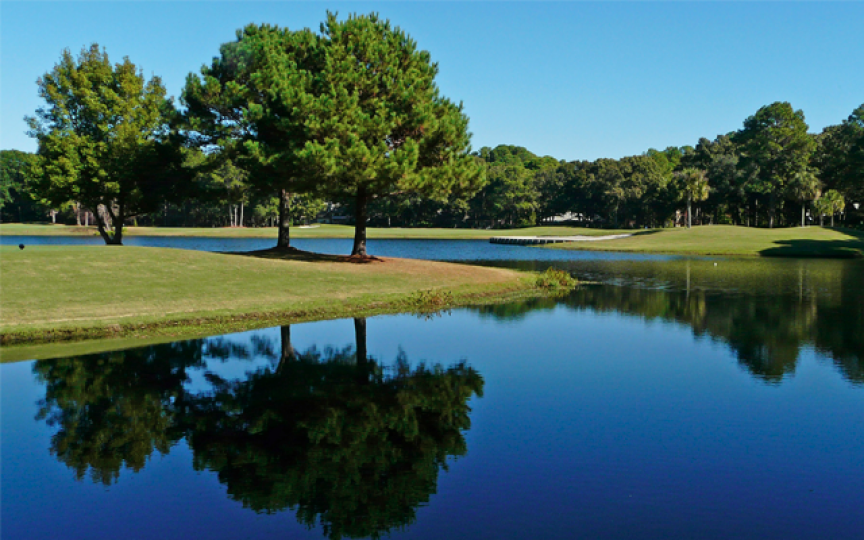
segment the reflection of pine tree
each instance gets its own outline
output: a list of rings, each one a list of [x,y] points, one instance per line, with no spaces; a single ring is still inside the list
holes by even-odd
[[[280,329],[281,346],[259,336],[242,346],[221,338],[176,343],[37,363],[34,368],[38,379],[47,385],[39,416],[60,429],[52,439],[51,452],[82,479],[89,472],[93,479],[107,485],[118,480],[121,469],[140,470],[154,451],[165,453],[185,435],[194,453],[194,467],[216,471],[231,497],[259,513],[293,508],[300,522],[310,526],[320,523],[330,538],[375,536],[413,522],[417,506],[427,501],[436,488],[438,471],[446,466],[448,457],[463,456],[467,450],[462,432],[470,427],[468,400],[482,394],[483,380],[477,372],[461,363],[448,368],[410,365],[402,352],[391,367],[386,368],[367,355],[365,319],[355,319],[355,348],[296,351],[291,344],[290,326]],[[184,391],[188,368],[205,366],[203,359],[250,358],[254,356],[272,359],[273,365],[253,373],[241,381],[227,381],[210,372],[205,374],[213,390],[196,394]]]
[[[93,480],[107,485],[117,480],[123,466],[136,471],[140,470],[154,451],[167,454],[172,444],[183,436],[177,425],[187,368],[201,365],[201,340],[195,340],[79,357],[37,362],[33,367],[38,380],[46,384],[46,398],[42,400],[38,418],[47,420],[49,424],[59,426],[59,431],[52,437],[51,451],[60,461],[76,471],[77,478],[82,479],[89,471]]]
[[[482,380],[477,372],[461,363],[449,368],[419,366],[412,369],[402,353],[391,370],[385,370],[372,359],[363,360],[365,348],[365,321],[359,319],[355,327],[360,342],[352,349],[296,352],[283,341],[282,350],[293,354],[283,356],[276,368],[259,370],[243,381],[226,381],[210,374],[213,392],[190,400],[190,443],[194,451],[196,468],[216,470],[231,496],[257,512],[271,512],[287,508],[295,509],[299,521],[311,527],[320,522],[330,538],[375,536],[413,522],[416,506],[427,501],[436,488],[438,468],[446,468],[447,457],[465,455],[466,447],[462,431],[470,428],[468,399],[482,392]]]

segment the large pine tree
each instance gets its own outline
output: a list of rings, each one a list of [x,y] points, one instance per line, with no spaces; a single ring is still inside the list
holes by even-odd
[[[371,199],[405,193],[414,193],[433,198],[444,198],[453,191],[470,192],[480,187],[485,180],[485,169],[470,154],[470,137],[467,118],[461,107],[441,96],[434,80],[439,69],[426,51],[418,50],[415,42],[403,31],[374,14],[338,20],[335,14],[330,13],[321,29],[324,60],[317,78],[313,113],[306,123],[311,136],[303,152],[304,160],[316,183],[316,189],[333,198],[354,199],[356,225],[352,256],[367,258],[366,243],[367,205]]]

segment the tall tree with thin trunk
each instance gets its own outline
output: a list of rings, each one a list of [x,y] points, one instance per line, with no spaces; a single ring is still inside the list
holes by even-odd
[[[237,40],[221,46],[219,56],[201,70],[201,75],[189,74],[182,98],[187,110],[185,117],[192,144],[204,148],[219,148],[217,154],[229,157],[250,174],[247,181],[260,191],[266,191],[279,196],[279,229],[277,247],[290,248],[290,207],[292,193],[309,191],[297,154],[309,139],[305,122],[310,106],[312,84],[319,69],[318,37],[308,29],[294,31],[269,25],[250,25],[237,32]]]
[[[818,197],[820,193],[821,183],[812,170],[806,169],[797,173],[788,187],[788,191],[790,196],[801,204],[801,226],[805,227],[805,222],[806,206],[807,202],[812,201]]]
[[[816,201],[818,210],[821,216],[830,215],[831,219],[831,227],[834,227],[834,218],[835,214],[843,212],[845,208],[845,199],[837,190],[828,190]]]
[[[441,96],[435,82],[438,68],[426,51],[418,50],[415,42],[403,31],[374,14],[338,20],[335,14],[329,13],[321,29],[324,61],[317,83],[314,111],[307,123],[312,135],[304,150],[304,158],[316,181],[316,187],[333,198],[354,199],[356,222],[352,256],[367,257],[366,242],[367,206],[372,199],[406,193],[413,193],[444,200],[451,192],[470,193],[484,185],[486,169],[470,155],[470,137],[467,118],[461,107]]]
[[[172,103],[165,96],[165,89],[158,76],[146,81],[143,74],[127,57],[120,63],[112,65],[106,52],[96,44],[82,50],[77,59],[67,49],[53,69],[38,80],[39,93],[48,105],[37,110],[35,116],[27,118],[31,135],[38,140],[38,160],[35,172],[35,192],[46,202],[56,207],[77,200],[94,214],[100,234],[107,244],[122,245],[124,221],[141,214],[156,211],[162,201],[182,183],[181,154],[179,146],[171,138],[170,123],[175,113]],[[104,207],[104,214],[97,211]]]
[[[706,171],[694,168],[687,168],[677,173],[680,184],[680,190],[687,202],[687,227],[692,228],[692,203],[706,200],[710,192]]]

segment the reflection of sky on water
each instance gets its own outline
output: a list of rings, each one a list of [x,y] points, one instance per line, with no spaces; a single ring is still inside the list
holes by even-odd
[[[723,342],[694,335],[692,327],[679,321],[569,307],[566,302],[509,319],[462,309],[427,320],[406,314],[368,319],[368,354],[390,365],[402,349],[413,366],[423,360],[448,366],[465,358],[485,379],[484,397],[472,399],[471,427],[465,434],[469,451],[438,476],[437,493],[418,512],[416,522],[394,538],[686,538],[820,538],[829,530],[832,538],[856,538],[864,524],[858,505],[864,493],[864,470],[859,465],[864,446],[864,388],[850,384],[823,354],[806,345],[800,350],[794,374],[771,386],[747,371]],[[122,471],[118,484],[108,487],[72,480],[71,472],[48,453],[51,428],[33,418],[44,389],[33,381],[32,363],[2,365],[4,538],[188,538],[322,538],[320,530],[306,531],[289,511],[259,516],[229,499],[215,474],[191,470],[192,454],[183,440],[165,458],[155,453],[141,472]],[[354,345],[353,320],[292,324],[291,339],[297,351]],[[225,360],[209,358],[206,369],[239,380],[271,360],[233,356]],[[279,328],[225,335],[224,342],[252,347],[256,341],[269,341],[279,351]],[[206,387],[199,368],[188,391]]]
[[[394,538],[823,538],[859,538],[864,522],[859,506],[864,494],[864,343],[864,272],[861,261],[714,260],[550,250],[493,244],[483,241],[370,240],[370,248],[385,256],[478,260],[540,271],[551,262],[584,277],[631,286],[587,286],[566,297],[456,310],[429,319],[408,315],[381,316],[368,319],[368,354],[388,367],[402,351],[413,366],[423,361],[448,366],[465,359],[485,380],[484,397],[472,399],[471,428],[465,432],[469,452],[438,474],[436,492],[417,512],[417,521]],[[141,472],[123,470],[117,483],[109,486],[74,480],[73,472],[48,452],[56,429],[35,418],[46,388],[34,380],[34,362],[0,365],[0,442],[2,446],[3,538],[323,538],[320,528],[308,532],[289,511],[257,515],[230,498],[215,472],[192,470],[193,453],[183,438],[164,456],[154,452]],[[278,327],[209,338],[202,344],[206,367],[191,368],[185,392],[207,392],[205,370],[238,382],[277,361],[253,352],[266,344],[279,355],[282,335]],[[349,319],[291,325],[291,344],[297,352],[354,346],[354,322]],[[235,250],[269,248],[273,240],[130,237],[128,242],[157,242],[196,249]],[[294,240],[300,249],[346,254],[351,240]],[[31,237],[37,239],[101,243],[99,238]],[[2,243],[20,243],[13,237],[0,237]]]

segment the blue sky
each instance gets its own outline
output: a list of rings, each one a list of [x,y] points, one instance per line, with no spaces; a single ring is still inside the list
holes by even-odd
[[[681,146],[737,129],[759,107],[775,101],[788,101],[804,111],[812,132],[840,122],[864,101],[864,2],[827,3],[579,2],[22,2],[3,0],[0,8],[0,148],[35,151],[35,141],[27,137],[23,118],[40,106],[35,80],[53,67],[65,47],[75,52],[95,41],[116,61],[127,55],[149,75],[161,75],[169,93],[178,98],[186,75],[209,62],[222,42],[233,40],[236,29],[250,22],[317,29],[328,8],[343,14],[376,11],[404,29],[440,64],[438,82],[443,94],[466,105],[475,148],[516,143],[537,153],[569,160],[640,154],[651,147]]]

